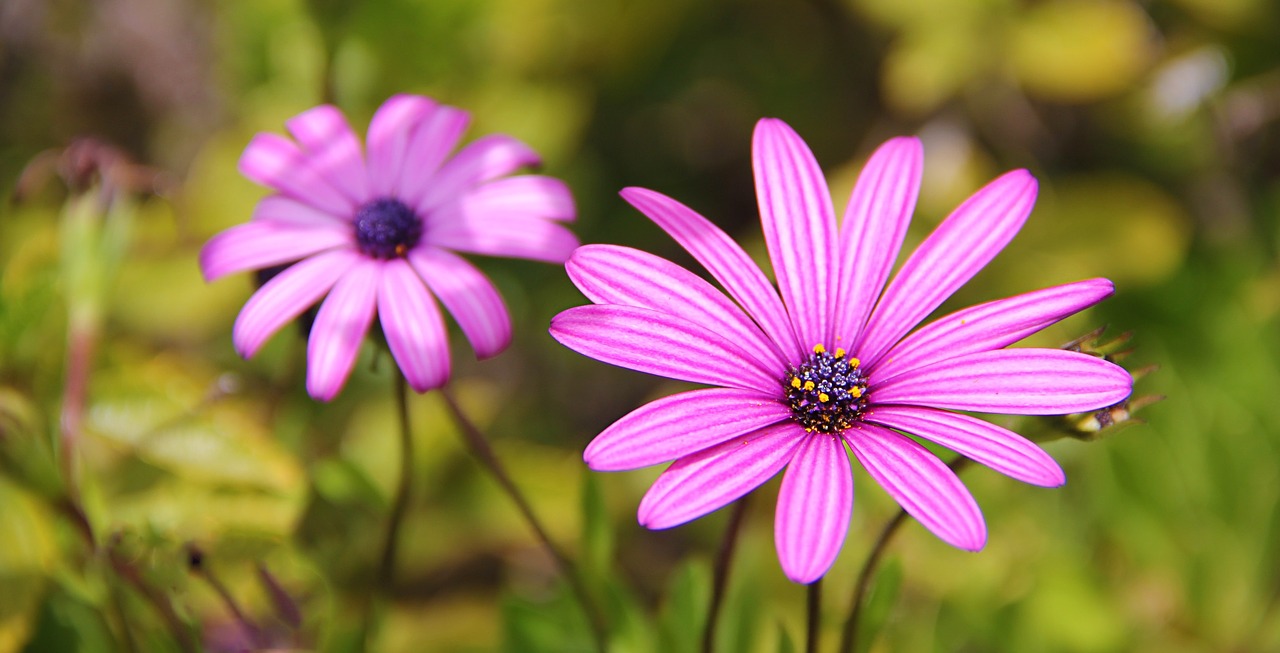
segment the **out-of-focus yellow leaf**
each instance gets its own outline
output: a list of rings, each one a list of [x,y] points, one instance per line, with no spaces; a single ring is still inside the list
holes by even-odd
[[[907,32],[892,45],[884,62],[882,83],[887,102],[896,109],[911,113],[926,113],[934,109],[964,87],[982,67],[984,51],[973,47],[975,36],[964,23],[957,24],[935,25]]]
[[[1092,101],[1116,94],[1132,85],[1151,60],[1153,29],[1145,13],[1132,3],[1114,0],[1054,0],[1031,7],[1011,32],[1009,47],[1009,64],[1014,75],[1028,92],[1047,100],[1072,103]]]
[[[0,653],[7,653],[21,650],[30,635],[45,577],[55,559],[56,547],[48,521],[47,511],[27,494],[0,476],[0,587],[5,588],[0,594]]]

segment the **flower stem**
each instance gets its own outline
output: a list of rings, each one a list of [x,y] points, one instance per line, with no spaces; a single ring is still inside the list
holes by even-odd
[[[735,503],[714,564],[712,594],[709,602],[701,649],[702,653],[713,653],[718,619],[722,606],[729,573],[738,538],[751,494],[749,493]]]
[[[820,578],[807,586],[807,611],[806,636],[806,653],[816,653],[818,648],[820,625],[822,579]]]
[[[905,510],[899,509],[898,513],[886,523],[866,559],[856,582],[850,610],[850,614],[844,625],[839,652],[844,653],[853,653],[855,648],[866,595],[872,579],[885,550],[895,534],[909,516]],[[970,463],[970,459],[959,456],[948,464],[949,469],[957,473]]]
[[[607,641],[603,618],[598,612],[575,565],[554,543],[526,500],[502,465],[481,431],[464,413],[456,399],[448,389],[442,387],[440,391],[452,416],[460,428],[465,443],[471,452],[489,472],[515,505],[544,548],[554,561],[585,614],[598,650],[602,652],[607,651]]]
[[[399,533],[403,522],[412,488],[414,451],[408,411],[408,390],[405,378],[397,367],[393,373],[400,446],[400,474],[387,525],[377,576],[377,584],[380,591],[389,593],[393,581],[394,571],[398,548]]]

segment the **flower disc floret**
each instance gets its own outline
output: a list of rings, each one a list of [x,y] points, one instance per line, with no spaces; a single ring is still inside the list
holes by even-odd
[[[838,348],[832,353],[819,343],[813,348],[813,352],[800,367],[789,370],[784,381],[785,401],[791,410],[792,419],[804,427],[807,432],[837,434],[854,426],[859,420],[866,403],[866,378],[859,368],[859,359],[847,356],[845,349]]]
[[[366,203],[357,210],[354,222],[357,246],[361,252],[371,257],[385,260],[404,256],[410,250],[420,242],[423,232],[421,219],[405,203],[393,198],[380,198]]]

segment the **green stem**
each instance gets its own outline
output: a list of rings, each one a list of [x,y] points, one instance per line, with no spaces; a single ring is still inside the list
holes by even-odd
[[[807,612],[806,635],[806,653],[816,653],[818,649],[821,611],[821,593],[822,579],[820,578],[807,586]]]
[[[481,431],[465,414],[451,392],[444,387],[440,391],[453,418],[459,426],[464,442],[472,453],[489,472],[514,504],[543,547],[554,561],[585,614],[598,650],[602,652],[607,651],[607,638],[603,619],[597,610],[575,565],[554,543],[527,501],[504,468]]]
[[[407,509],[412,487],[414,451],[408,411],[408,390],[406,381],[399,369],[395,368],[394,379],[397,415],[399,427],[400,457],[400,474],[390,513],[377,575],[377,584],[381,591],[389,593],[393,582],[394,571],[398,548],[399,534]]]
[[[875,572],[890,541],[906,520],[908,515],[905,510],[899,509],[898,513],[886,523],[866,559],[857,579],[851,604],[850,614],[843,627],[840,647],[838,650],[842,653],[853,653],[859,634],[859,627],[865,605],[865,598]],[[960,455],[947,466],[958,474],[971,460]]]
[[[738,538],[745,515],[751,494],[746,494],[734,504],[728,525],[714,564],[712,594],[709,602],[701,649],[703,653],[712,653],[714,649],[717,623],[722,606],[730,569]]]

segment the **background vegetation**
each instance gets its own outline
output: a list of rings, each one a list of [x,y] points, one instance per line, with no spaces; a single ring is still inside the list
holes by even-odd
[[[247,275],[205,285],[195,259],[207,237],[247,218],[263,190],[239,176],[234,165],[249,137],[325,100],[341,106],[360,132],[387,95],[414,91],[475,112],[471,135],[506,131],[532,144],[576,192],[581,239],[640,247],[688,263],[674,243],[615,195],[623,186],[648,186],[689,203],[762,253],[749,160],[751,127],[760,116],[783,117],[811,144],[843,203],[862,159],[889,135],[920,134],[927,162],[912,244],[983,182],[1010,168],[1029,167],[1042,182],[1037,209],[1019,238],[945,309],[1089,276],[1111,277],[1117,296],[1036,340],[1053,347],[1100,325],[1135,333],[1132,363],[1161,365],[1137,390],[1168,397],[1139,415],[1147,421],[1090,443],[1066,438],[1045,445],[1068,472],[1065,488],[1039,490],[975,467],[963,475],[987,515],[991,541],[980,555],[957,552],[911,523],[893,545],[873,603],[871,651],[1280,651],[1280,129],[1280,5],[1266,0],[383,0],[358,3],[338,0],[4,0],[0,15],[0,323],[0,651],[177,650],[182,625],[197,626],[208,651],[244,646],[220,587],[282,648],[347,650],[357,638],[398,465],[389,366],[368,348],[345,392],[325,406],[303,392],[304,344],[289,328],[251,362],[234,355],[229,326],[253,287]],[[612,419],[678,386],[609,367],[559,348],[544,332],[552,314],[583,301],[555,265],[481,260],[512,308],[516,342],[503,356],[478,364],[456,332],[454,385],[559,541],[584,567],[614,626],[616,651],[695,651],[724,513],[663,533],[637,527],[633,510],[655,471],[589,475],[579,452]],[[416,486],[391,599],[384,607],[374,649],[391,651],[591,650],[586,628],[551,564],[511,505],[460,444],[438,396],[413,398]],[[803,633],[804,590],[782,577],[772,545],[772,482],[754,498],[731,580],[720,650],[784,650]],[[857,504],[849,541],[826,582],[828,643],[833,643],[861,560],[895,505],[858,471]],[[87,361],[78,485],[100,548],[86,546],[54,452],[76,361]],[[95,166],[114,197],[82,183]]]

